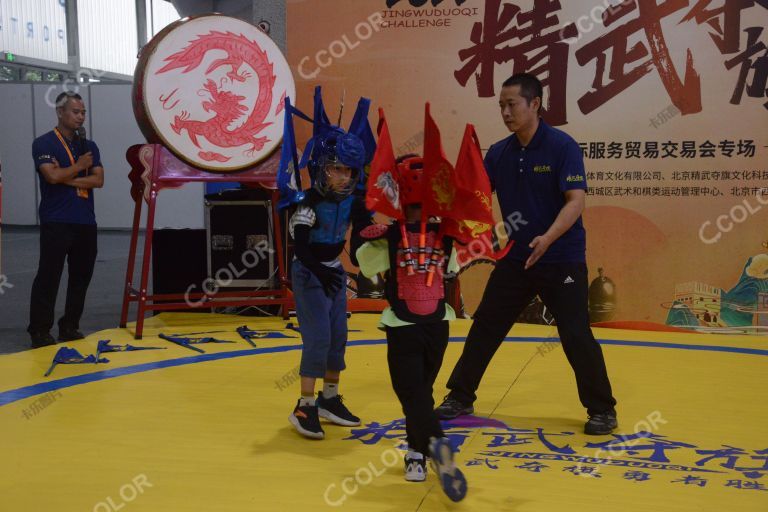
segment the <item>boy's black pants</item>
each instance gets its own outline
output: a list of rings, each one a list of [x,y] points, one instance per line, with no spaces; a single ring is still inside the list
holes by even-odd
[[[428,456],[430,437],[440,437],[444,435],[437,417],[434,412],[433,385],[439,372],[447,345],[449,329],[447,320],[438,322],[386,328],[387,342],[387,356],[392,385],[405,413],[407,440],[410,450],[416,451]]]

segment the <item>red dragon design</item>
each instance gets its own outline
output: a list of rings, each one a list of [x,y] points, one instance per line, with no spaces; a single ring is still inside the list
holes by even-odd
[[[267,53],[259,45],[240,34],[230,32],[212,31],[190,42],[185,48],[164,59],[168,63],[155,73],[159,74],[184,67],[182,73],[188,73],[201,65],[207,52],[213,50],[224,50],[228,56],[215,60],[205,71],[206,76],[222,66],[230,66],[231,70],[226,75],[231,81],[244,82],[252,75],[246,71],[239,73],[240,68],[246,63],[254,70],[259,80],[259,91],[253,110],[247,120],[235,129],[228,127],[249,109],[240,102],[246,98],[220,89],[213,80],[208,79],[203,87],[210,97],[210,101],[203,101],[202,106],[206,112],[215,112],[215,116],[205,121],[190,120],[188,112],[184,111],[174,117],[171,127],[178,134],[185,129],[191,141],[200,149],[198,137],[203,137],[216,146],[226,148],[251,144],[244,154],[250,156],[271,140],[255,136],[273,122],[265,122],[271,106],[276,78],[273,72],[273,64],[269,61]],[[210,151],[201,151],[197,154],[206,161],[228,161],[230,157]]]

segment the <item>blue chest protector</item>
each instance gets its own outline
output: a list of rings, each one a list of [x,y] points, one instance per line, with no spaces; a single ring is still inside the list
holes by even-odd
[[[351,195],[339,203],[331,201],[321,201],[314,205],[314,209],[316,214],[316,221],[310,232],[310,244],[325,244],[334,245],[345,241],[347,231],[349,227],[352,207],[355,197]]]

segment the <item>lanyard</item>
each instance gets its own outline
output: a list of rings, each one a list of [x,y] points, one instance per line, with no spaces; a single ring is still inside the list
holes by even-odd
[[[57,128],[54,128],[54,131],[57,137],[63,146],[70,160],[71,165],[75,165],[76,162],[68,145],[61,134]]]

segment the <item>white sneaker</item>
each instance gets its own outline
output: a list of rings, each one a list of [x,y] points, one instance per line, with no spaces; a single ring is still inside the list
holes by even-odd
[[[412,482],[421,482],[426,480],[426,474],[427,470],[426,465],[426,460],[422,453],[414,452],[409,450],[405,456],[405,480]]]

